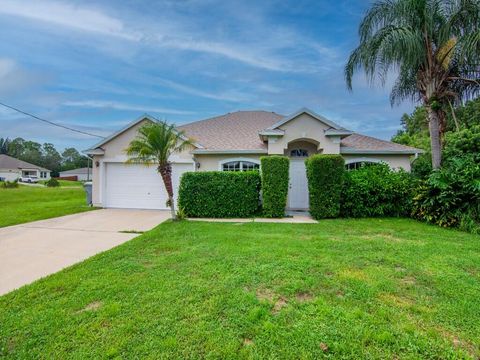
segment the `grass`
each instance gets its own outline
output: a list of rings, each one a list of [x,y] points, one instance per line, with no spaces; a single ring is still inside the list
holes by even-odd
[[[83,187],[83,182],[79,181],[58,180],[57,180],[60,184],[60,186],[65,187]],[[44,184],[48,181],[44,180],[39,181],[40,184]]]
[[[299,224],[168,222],[125,244],[0,298],[0,357],[11,358],[191,358],[365,358],[478,358],[480,354],[480,238],[474,235],[435,227],[405,219],[363,219],[359,220],[329,220],[316,224]]]
[[[37,187],[21,185],[17,188],[11,189],[4,189],[0,187],[0,227],[18,224],[38,220],[61,216],[91,210],[92,208],[86,205],[85,191],[81,188],[57,188]]]

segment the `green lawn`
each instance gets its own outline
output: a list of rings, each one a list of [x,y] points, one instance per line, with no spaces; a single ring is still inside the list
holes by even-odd
[[[78,187],[83,187],[83,182],[79,181],[73,181],[61,180],[57,180],[63,188],[64,187],[73,187],[71,186]],[[48,181],[44,180],[39,181],[40,184],[44,184]]]
[[[0,188],[0,227],[18,224],[43,219],[76,213],[91,210],[92,208],[86,205],[85,191],[81,187],[73,188],[58,188],[36,187],[24,185],[19,185],[19,188],[9,189]]]
[[[406,219],[364,219],[360,220],[329,220],[316,224],[293,224],[168,222],[121,246],[0,298],[0,357],[60,359],[107,358],[273,358],[387,358],[478,358],[480,351],[480,237],[465,233],[438,228]]]

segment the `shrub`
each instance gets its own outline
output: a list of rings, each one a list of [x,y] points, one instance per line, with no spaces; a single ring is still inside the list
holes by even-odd
[[[456,132],[450,132],[446,134],[445,140],[444,159],[447,161],[456,157],[462,156],[470,154],[472,155],[475,161],[480,162],[480,125],[476,125],[471,127],[470,129],[464,129],[460,131]]]
[[[47,181],[46,181],[45,185],[48,187],[59,187],[60,185],[59,181],[58,180],[54,178],[51,178]]]
[[[287,200],[289,176],[289,159],[284,156],[270,156],[261,158],[261,182],[263,206],[263,214],[268,217],[283,217],[285,213],[285,209]]]
[[[2,187],[6,189],[14,188],[18,188],[19,186],[18,182],[16,181],[5,181],[3,182],[2,183]]]
[[[313,155],[305,161],[308,181],[309,196],[310,204],[310,212],[313,218],[317,219],[338,217],[340,210],[340,198],[345,169],[344,159],[339,155]]]
[[[428,153],[424,153],[419,155],[412,163],[412,165],[411,174],[420,179],[424,179],[429,176],[432,171],[432,163],[431,155],[428,151]]]
[[[392,171],[387,164],[377,164],[370,166],[366,166],[345,173],[345,179],[342,190],[341,203],[341,217],[370,217],[393,216],[409,216],[412,208],[414,180],[412,176],[404,171]]]
[[[474,160],[474,156],[470,155],[451,159],[445,162],[443,169],[434,171],[421,185],[417,190],[414,199],[413,217],[444,227],[458,227],[461,229],[476,233],[480,233],[480,164]]]
[[[183,208],[186,216],[193,217],[210,217],[214,218],[237,217],[248,217],[253,215],[259,208],[260,176],[259,171],[235,172],[229,172],[214,171],[210,172],[188,172],[182,175],[179,191],[179,208]]]

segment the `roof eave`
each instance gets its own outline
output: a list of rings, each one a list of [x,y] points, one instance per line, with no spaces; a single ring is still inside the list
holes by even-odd
[[[196,149],[198,150],[194,150],[190,153],[195,154],[247,154],[265,154],[269,153],[267,149],[227,149],[223,150],[207,149]]]
[[[340,153],[343,154],[375,154],[379,155],[384,154],[390,155],[388,154],[402,154],[413,155],[423,153],[424,151],[420,149],[415,149],[409,150],[411,149],[401,150],[378,150],[360,149],[348,148],[344,148],[340,147]]]

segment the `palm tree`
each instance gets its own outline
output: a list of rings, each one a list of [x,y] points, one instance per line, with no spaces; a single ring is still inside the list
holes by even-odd
[[[382,0],[374,3],[367,13],[359,27],[360,44],[351,54],[345,69],[345,76],[348,88],[352,90],[352,78],[356,70],[363,69],[371,83],[378,77],[384,86],[387,74],[399,73],[390,95],[392,105],[408,98],[418,101],[422,101],[427,110],[427,118],[430,135],[433,168],[439,168],[441,164],[442,137],[445,124],[445,113],[451,103],[458,104],[467,98],[474,96],[480,90],[480,2],[476,0]]]
[[[193,144],[182,132],[176,130],[174,125],[163,121],[157,122],[149,122],[139,128],[137,137],[131,141],[126,150],[128,158],[127,163],[136,163],[143,164],[147,166],[155,165],[164,183],[168,196],[167,206],[171,209],[172,220],[176,220],[176,215],[174,205],[174,198],[172,180],[172,166],[169,158],[173,153],[180,152]]]

